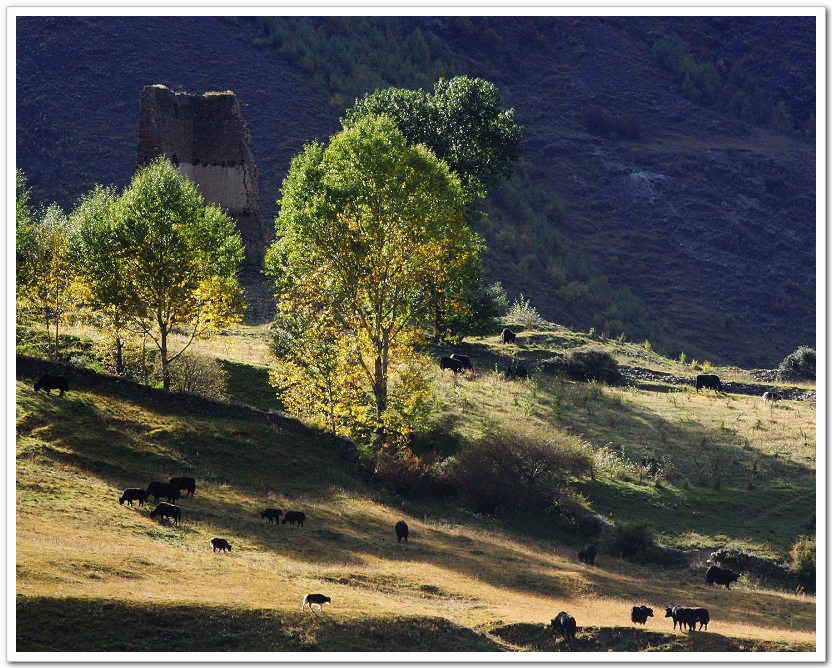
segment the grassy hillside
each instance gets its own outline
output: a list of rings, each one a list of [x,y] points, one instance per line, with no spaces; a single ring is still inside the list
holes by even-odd
[[[34,394],[28,378],[17,383],[17,650],[449,650],[809,650],[814,647],[815,597],[771,589],[745,577],[730,591],[706,588],[700,566],[680,570],[641,566],[602,553],[595,568],[579,564],[574,556],[581,539],[556,517],[505,515],[493,519],[468,513],[453,500],[404,498],[367,483],[353,464],[337,457],[327,440],[306,429],[275,425],[266,413],[222,411],[123,386],[118,392],[88,376],[79,376],[64,399]],[[808,516],[814,504],[813,471],[814,403],[788,401],[769,409],[756,397],[641,388],[617,389],[541,379],[507,384],[488,371],[505,353],[491,337],[469,345],[479,376],[441,380],[443,421],[460,439],[475,435],[487,420],[512,421],[579,434],[594,451],[611,440],[622,444],[627,458],[660,454],[671,457],[678,474],[659,485],[608,467],[580,484],[592,508],[613,519],[643,517],[656,526],[664,542],[700,547],[732,543],[780,557],[802,530],[793,519]],[[195,475],[197,495],[181,500],[184,521],[177,527],[151,521],[145,509],[118,506],[119,490],[176,475]],[[266,349],[261,330],[241,329],[227,344],[205,345],[238,369],[237,400],[253,394],[267,401],[260,371]],[[519,356],[540,357],[585,343],[583,337],[556,326],[520,334]],[[713,620],[707,633],[674,632],[660,610],[676,602],[708,606]],[[695,477],[708,467],[688,460],[704,439],[712,443],[708,457],[729,453],[721,487]],[[578,641],[571,647],[542,628],[560,609],[570,610],[580,625]],[[257,512],[267,506],[305,511],[305,528],[269,525]],[[319,590],[334,598],[320,618],[299,610],[302,595]],[[629,607],[643,603],[657,610],[645,629],[630,629]],[[235,547],[231,554],[212,554],[207,542],[212,536],[227,537]],[[392,528],[399,518],[411,525],[411,542],[397,545]],[[755,457],[762,475],[750,490],[744,476]],[[624,345],[614,349],[632,362],[638,348]],[[650,355],[641,363],[656,367],[672,364]],[[784,502],[784,511],[773,512],[772,495]],[[805,446],[794,436],[806,432]]]
[[[137,95],[144,85],[159,82],[191,92],[233,89],[242,101],[260,174],[261,211],[268,224],[274,217],[279,187],[291,159],[307,141],[334,133],[342,110],[357,96],[379,86],[428,87],[438,76],[477,75],[495,82],[525,128],[522,158],[512,179],[488,198],[488,217],[478,225],[489,249],[485,262],[489,280],[502,282],[512,298],[523,291],[548,319],[650,342],[661,351],[747,366],[774,366],[792,350],[815,339],[815,147],[804,134],[814,108],[814,26],[804,17],[426,17],[384,18],[46,17],[17,21],[17,156],[31,183],[36,203],[56,200],[68,207],[96,182],[124,185],[135,167]],[[719,72],[724,84],[711,92],[692,89],[652,53],[654,44],[665,36],[680,40],[689,52],[691,72]],[[775,123],[771,110],[782,101],[793,128]],[[624,136],[614,128],[622,117],[637,130]],[[587,120],[593,110],[613,120],[598,125]],[[63,62],[60,72],[49,64]]]

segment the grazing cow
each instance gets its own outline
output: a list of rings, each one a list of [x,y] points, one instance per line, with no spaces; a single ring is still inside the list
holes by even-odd
[[[700,374],[696,376],[695,388],[697,392],[702,388],[716,390],[722,392],[722,384],[718,376],[714,374]]]
[[[123,505],[126,500],[128,504],[132,508],[134,500],[139,502],[139,506],[143,507],[147,498],[147,494],[144,489],[136,488],[126,488],[123,492],[119,500],[119,504]]]
[[[507,328],[504,328],[501,333],[500,338],[502,344],[515,343],[516,333],[511,330]]]
[[[782,400],[783,398],[782,394],[770,391],[766,391],[762,396],[763,400],[766,402],[774,403]]]
[[[729,569],[725,569],[715,566],[710,566],[707,570],[705,576],[705,580],[707,584],[712,585],[715,583],[719,585],[725,585],[727,589],[730,589],[730,584],[737,581],[741,574],[735,572]]]
[[[314,611],[313,605],[317,605],[321,613],[323,609],[322,606],[326,604],[331,604],[331,598],[319,593],[317,594],[308,594],[304,596],[301,608],[302,612],[308,604],[310,611]]]
[[[699,622],[699,629],[697,630],[702,630],[703,626],[707,630],[708,625],[709,621],[709,611],[705,608],[700,607],[696,607],[691,609],[694,615],[694,622]]]
[[[661,468],[660,462],[655,458],[642,458],[641,463],[642,468],[647,469],[651,477],[656,477]]]
[[[461,373],[464,369],[463,363],[459,360],[455,359],[451,357],[440,357],[440,366],[441,370],[450,369],[456,374]]]
[[[634,623],[641,623],[642,625],[646,624],[647,618],[655,615],[652,609],[643,605],[638,606],[632,606],[631,621]]]
[[[186,496],[193,496],[195,492],[195,479],[191,477],[174,477],[169,480],[169,484],[177,486],[178,490],[186,490]]]
[[[159,498],[166,498],[168,502],[174,502],[180,497],[179,488],[175,485],[168,483],[158,481],[154,481],[148,484],[146,492],[147,493],[146,498],[154,497],[154,502],[158,502]]]
[[[214,537],[209,541],[212,548],[213,552],[222,551],[232,551],[232,547],[228,540],[223,538],[218,537]]]
[[[409,528],[405,521],[398,521],[394,527],[397,539],[397,542],[401,542],[403,540],[408,543]]]
[[[512,379],[523,378],[528,378],[529,374],[528,370],[525,366],[515,363],[511,363],[507,368],[504,373],[504,378],[508,380]]]
[[[34,390],[37,394],[43,388],[49,395],[53,389],[59,390],[59,396],[62,397],[69,388],[68,382],[66,378],[62,376],[44,375],[34,384]]]
[[[305,519],[305,513],[298,511],[287,511],[284,515],[282,522],[282,524],[290,523],[291,526],[294,526],[296,522],[300,527],[303,527]]]
[[[676,605],[678,606],[667,607],[665,617],[671,617],[673,620],[673,628],[675,629],[678,622],[680,630],[684,630],[686,626],[692,630],[694,630],[696,616],[692,608]]]
[[[156,508],[152,511],[150,511],[150,516],[152,520],[157,516],[171,518],[173,518],[176,525],[181,518],[181,509],[179,506],[166,502],[162,502],[157,504]]]
[[[279,525],[280,521],[280,517],[284,513],[279,509],[268,508],[263,511],[261,511],[260,515],[262,519],[268,519],[269,523],[276,521]]]
[[[587,544],[579,551],[578,556],[580,562],[590,565],[594,565],[597,552],[597,547],[593,544]]]
[[[456,353],[450,355],[451,358],[459,361],[463,364],[463,368],[467,370],[473,370],[473,365],[469,356]]]
[[[574,617],[563,611],[560,611],[554,619],[551,620],[551,626],[554,632],[558,632],[559,631],[563,637],[570,640],[574,640],[576,633],[576,622]]]

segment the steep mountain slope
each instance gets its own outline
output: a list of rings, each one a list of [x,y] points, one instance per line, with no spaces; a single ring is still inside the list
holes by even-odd
[[[243,112],[253,134],[252,149],[260,169],[261,210],[267,222],[274,214],[279,184],[291,158],[309,138],[324,138],[337,128],[339,111],[357,94],[377,85],[425,86],[438,75],[470,74],[495,81],[525,127],[524,154],[513,178],[488,203],[489,217],[479,227],[489,246],[486,264],[491,280],[501,280],[513,296],[523,291],[547,318],[650,341],[660,350],[752,365],[772,365],[815,336],[814,146],[799,135],[708,106],[662,67],[650,50],[661,36],[677,37],[703,62],[728,62],[742,86],[751,81],[773,101],[784,101],[796,129],[807,125],[814,102],[814,25],[811,19],[527,18],[282,19],[283,32],[258,19],[113,18],[19,19],[18,24],[18,165],[28,173],[37,201],[56,199],[66,206],[96,181],[125,184],[134,166],[138,92],[144,84],[159,82],[190,91],[232,88],[247,105]],[[593,106],[611,119],[627,116],[638,130],[628,138],[591,128],[586,119]]]

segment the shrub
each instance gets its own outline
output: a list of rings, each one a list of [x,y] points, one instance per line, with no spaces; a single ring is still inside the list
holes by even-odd
[[[594,380],[612,385],[621,383],[623,379],[617,360],[609,353],[601,350],[590,349],[574,351],[564,358],[562,363],[566,375],[575,380],[590,381]]]
[[[532,306],[529,299],[524,299],[522,292],[519,297],[511,306],[507,315],[508,319],[513,322],[518,322],[528,328],[543,322],[543,321],[536,308]]]
[[[178,392],[192,393],[227,401],[228,374],[220,362],[214,358],[192,353],[184,353],[170,365],[171,389]],[[156,371],[161,378],[161,370]]]
[[[544,440],[529,431],[514,426],[488,432],[481,440],[468,444],[460,450],[451,477],[456,488],[466,503],[477,510],[489,509],[491,513],[507,509],[530,511],[545,511],[557,500],[569,495],[568,485],[571,478],[590,474],[593,461],[575,438],[559,434]]]
[[[629,558],[636,558],[647,560],[653,556],[654,545],[652,529],[645,523],[629,523],[623,522],[614,527],[607,540],[607,548],[611,555]]]
[[[801,583],[807,590],[814,591],[815,587],[816,569],[816,540],[815,536],[800,536],[790,551],[790,555],[792,562],[792,568]]]
[[[815,349],[808,346],[802,346],[787,356],[780,364],[781,375],[815,380],[816,376],[816,353]]]

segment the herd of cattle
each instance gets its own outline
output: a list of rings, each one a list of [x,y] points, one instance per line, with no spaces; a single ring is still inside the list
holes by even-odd
[[[182,508],[175,504],[184,490],[186,496],[193,496],[196,490],[195,478],[190,477],[174,477],[167,482],[151,481],[146,488],[126,488],[118,501],[132,507],[135,500],[141,508],[152,497],[156,505],[149,517],[171,520],[176,524],[182,519]],[[665,608],[665,616],[673,619],[673,628],[697,630],[707,629],[711,616],[706,608],[675,605]],[[260,512],[260,517],[268,521],[302,527],[306,518],[304,512],[267,508]],[[568,640],[574,640],[578,628],[575,617],[562,610],[551,622],[551,629]],[[740,574],[711,565],[704,576],[709,585],[718,584],[730,589],[730,584],[739,578]],[[67,379],[61,376],[45,375],[34,384],[34,392],[59,390],[61,397],[70,388]],[[440,368],[452,370],[456,374],[474,369],[470,356],[454,353],[449,356],[440,358]],[[699,374],[695,380],[695,390],[708,389],[722,391],[722,383],[716,374]],[[322,612],[323,605],[331,604],[331,597],[319,593],[304,595],[301,607],[302,612],[307,606],[314,614],[314,605]],[[632,606],[631,623],[645,625],[649,617],[654,616],[653,609],[644,605]],[[578,554],[579,561],[588,565],[594,565],[597,554],[597,546],[589,544],[583,547]],[[505,372],[506,378],[524,378],[529,376],[528,369],[514,360]],[[232,545],[226,538],[214,537],[208,542],[213,552],[232,552]],[[409,527],[403,520],[394,525],[397,542],[408,541]],[[499,336],[502,344],[515,343],[516,333],[505,327]],[[767,403],[782,400],[783,396],[775,392],[765,392],[762,397]],[[647,459],[642,462],[645,466],[658,466],[656,459]]]
[[[707,629],[710,618],[710,614],[707,608],[676,605],[665,607],[665,618],[672,618],[674,630],[678,625],[681,630],[689,629],[690,631]],[[577,629],[577,623],[574,616],[562,610],[551,622],[551,628],[553,632],[561,634],[566,640],[574,640]],[[706,571],[705,580],[708,585],[723,585],[730,590],[730,584],[737,581],[741,575],[727,568],[722,568],[712,565]],[[645,625],[649,617],[654,617],[653,609],[643,605],[632,606],[631,613],[631,623]],[[597,549],[595,545],[589,544],[582,547],[578,554],[579,561],[594,566]]]

